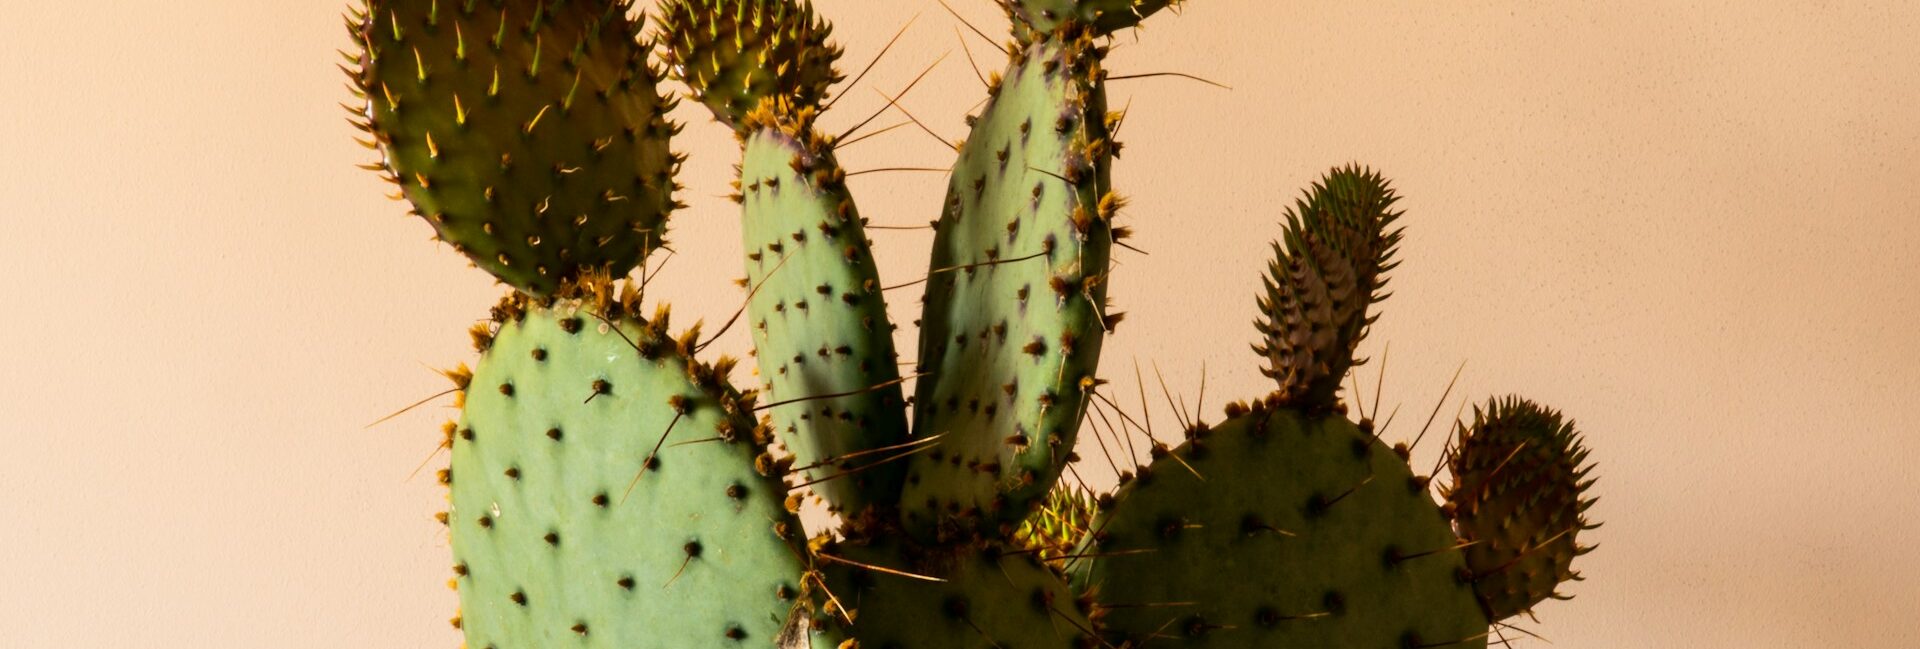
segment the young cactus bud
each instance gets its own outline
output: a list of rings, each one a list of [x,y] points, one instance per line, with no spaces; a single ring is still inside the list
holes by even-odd
[[[669,149],[669,137],[678,129],[664,117],[671,104],[656,90],[660,76],[647,65],[647,50],[634,38],[640,26],[627,17],[628,2],[614,0],[454,2],[371,0],[349,17],[349,28],[360,50],[357,69],[348,70],[365,113],[354,125],[367,132],[383,156],[376,167],[435,229],[438,237],[507,284],[536,295],[549,295],[565,282],[599,270],[622,277],[662,243],[667,215],[675,208],[673,175],[681,159]]]
[[[1594,549],[1578,544],[1578,533],[1599,526],[1588,522],[1583,513],[1596,501],[1582,496],[1593,483],[1587,451],[1570,421],[1563,421],[1561,414],[1525,400],[1511,397],[1490,402],[1484,411],[1476,407],[1474,424],[1462,430],[1449,464],[1455,481],[1445,492],[1455,528],[1463,543],[1475,590],[1490,619],[1499,620],[1525,612],[1549,597],[1565,599],[1556,589],[1561,583],[1582,579],[1571,567],[1573,559]]]
[[[661,56],[672,74],[691,88],[691,96],[709,107],[720,121],[740,129],[744,117],[766,99],[783,100],[795,109],[820,107],[832,85],[843,79],[835,67],[842,50],[828,41],[832,26],[817,18],[808,0],[672,0],[664,5],[656,38],[662,43]]]
[[[1270,362],[1261,372],[1279,382],[1282,400],[1291,406],[1309,409],[1332,408],[1348,368],[1359,363],[1352,356],[1373,320],[1368,308],[1386,296],[1378,291],[1387,283],[1384,274],[1396,265],[1391,259],[1402,233],[1391,226],[1402,214],[1391,209],[1398,198],[1382,176],[1365,168],[1351,166],[1333,169],[1288,211],[1284,242],[1273,243],[1276,259],[1270,264],[1265,295],[1258,300],[1263,319],[1255,324],[1265,339],[1253,348]]]

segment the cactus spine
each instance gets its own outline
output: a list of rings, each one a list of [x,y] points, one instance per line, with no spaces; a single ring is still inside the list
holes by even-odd
[[[368,0],[347,19],[359,52],[348,72],[361,105],[351,107],[383,174],[444,241],[513,288],[473,333],[479,364],[453,372],[463,414],[446,428],[449,527],[468,647],[712,646],[981,648],[1202,644],[1231,647],[1486,647],[1491,625],[1561,595],[1589,523],[1591,468],[1580,436],[1555,412],[1519,399],[1495,401],[1460,428],[1444,504],[1367,420],[1349,421],[1339,395],[1400,243],[1398,198],[1382,175],[1354,166],[1333,169],[1286,212],[1255,323],[1273,394],[1229,406],[1223,422],[1191,424],[1179,447],[1153,446],[1153,461],[1098,497],[1060,487],[1088,402],[1099,388],[1099,351],[1118,320],[1106,298],[1121,199],[1112,186],[1114,116],[1107,114],[1105,40],[1178,0],[997,0],[1013,24],[1006,62],[956,159],[934,231],[914,374],[903,377],[865,224],[820,117],[841,77],[831,28],[805,0],[666,0],[651,38],[628,0]],[[732,359],[702,362],[699,326],[673,336],[664,306],[645,318],[640,290],[619,280],[663,243],[681,159],[651,51],[737,137],[747,307],[761,389],[731,387]],[[840,513],[841,526],[808,534],[794,513],[809,492]]]

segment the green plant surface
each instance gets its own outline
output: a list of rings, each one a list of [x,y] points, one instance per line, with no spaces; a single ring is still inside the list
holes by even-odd
[[[870,504],[891,505],[899,496],[906,465],[893,457],[908,438],[905,403],[882,287],[861,216],[845,183],[846,174],[833,153],[831,143],[814,129],[811,108],[783,118],[765,112],[745,138],[740,194],[747,277],[751,291],[748,313],[761,374],[771,401],[792,403],[769,410],[771,423],[803,469],[804,476],[834,508],[854,513]]]
[[[491,2],[369,0],[348,22],[360,50],[356,69],[348,71],[364,104],[358,123],[383,156],[374,165],[436,230],[436,236],[509,285],[537,294],[549,294],[568,279],[599,270],[622,277],[664,242],[666,218],[676,208],[674,175],[682,159],[671,151],[669,139],[678,128],[665,117],[672,104],[658,92],[659,75],[647,65],[648,50],[634,39],[641,26],[626,15],[628,3],[609,0],[498,0]]]
[[[953,169],[947,200],[938,219],[922,319],[914,425],[917,436],[941,435],[937,449],[912,459],[902,505],[909,528],[947,530],[1016,525],[1050,489],[1072,451],[1108,324],[1105,300],[1116,198],[1110,192],[1111,149],[1099,49],[1088,32],[1046,39],[1015,53],[1003,81],[995,87]]]
[[[851,630],[862,647],[873,649],[945,649],[1072,648],[1096,646],[1089,602],[1075,598],[1060,574],[1028,552],[1013,552],[994,544],[966,544],[918,549],[896,537],[831,544],[821,551],[840,560],[824,565],[834,598],[854,620]]]
[[[1562,584],[1583,579],[1572,567],[1574,559],[1595,549],[1578,543],[1580,533],[1599,526],[1586,520],[1585,513],[1597,500],[1584,495],[1593,483],[1589,454],[1573,424],[1558,412],[1517,397],[1491,400],[1484,408],[1476,407],[1472,424],[1460,426],[1458,443],[1449,463],[1453,481],[1444,492],[1457,532],[1470,545],[1465,551],[1473,585],[1489,615],[1496,620],[1532,612],[1534,606],[1547,599],[1567,599],[1558,589]]]
[[[724,371],[690,360],[683,343],[667,338],[664,311],[649,322],[632,314],[636,296],[608,306],[609,288],[569,288],[570,297],[548,303],[510,296],[496,311],[496,323],[476,336],[486,348],[467,385],[463,414],[451,443],[449,523],[468,647],[626,647],[669,642],[675,647],[767,646],[789,623],[790,615],[809,615],[803,529],[785,506],[786,489],[750,416],[753,401],[726,386]]]
[[[1460,578],[1466,567],[1452,531],[1426,486],[1392,450],[1342,417],[1308,417],[1273,402],[1230,408],[1230,418],[1214,427],[1197,426],[1186,443],[1163,454],[1115,494],[1111,507],[1096,519],[1094,547],[1086,584],[1105,612],[1110,641],[1165,646],[1324,648],[1484,647],[1488,623],[1469,585]]]

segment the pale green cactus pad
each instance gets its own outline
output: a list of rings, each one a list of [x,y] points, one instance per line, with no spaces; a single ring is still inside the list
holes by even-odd
[[[605,284],[566,288],[569,297],[548,303],[510,296],[495,312],[497,322],[475,334],[485,352],[467,384],[464,412],[452,438],[450,530],[467,647],[629,647],[671,640],[675,647],[768,646],[796,617],[811,615],[802,528],[784,505],[786,490],[750,416],[753,401],[726,386],[723,370],[695,363],[665,332],[664,312],[649,322],[631,314],[638,302],[631,292],[616,302]]]
[[[826,139],[814,130],[811,109],[784,118],[763,112],[746,138],[740,184],[748,282],[752,295],[748,311],[761,377],[773,402],[787,402],[769,411],[771,424],[794,455],[807,481],[837,509],[854,512],[874,503],[892,504],[898,497],[906,466],[890,450],[907,440],[906,411],[890,324],[875,263],[861,217],[845,184],[845,174]]]
[[[1003,82],[994,89],[955,165],[937,230],[922,319],[915,421],[917,436],[942,435],[937,449],[913,459],[902,503],[910,527],[922,530],[1016,525],[1051,487],[1069,457],[1096,373],[1101,343],[1109,323],[1104,300],[1117,199],[1110,192],[1111,147],[1098,49],[1089,33],[1047,39],[1016,53]]]

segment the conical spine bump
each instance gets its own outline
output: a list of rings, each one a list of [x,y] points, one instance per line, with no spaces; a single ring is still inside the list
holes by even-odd
[[[1593,483],[1589,453],[1572,424],[1557,412],[1518,397],[1507,397],[1476,408],[1472,425],[1463,425],[1449,465],[1454,481],[1445,491],[1447,508],[1463,541],[1472,545],[1465,550],[1473,584],[1490,617],[1497,620],[1529,612],[1545,599],[1566,599],[1559,586],[1582,578],[1572,567],[1574,559],[1594,549],[1579,543],[1580,533],[1597,527],[1584,516],[1596,500],[1585,495]]]
[[[832,85],[843,79],[835,67],[842,50],[830,42],[831,26],[816,16],[809,0],[672,0],[664,5],[656,38],[661,45],[661,56],[671,73],[690,88],[693,98],[710,107],[718,120],[745,130],[743,119],[765,100],[780,100],[796,107],[820,108]]]
[[[1374,319],[1369,310],[1386,295],[1381,292],[1402,232],[1393,226],[1402,214],[1392,208],[1399,199],[1383,176],[1358,166],[1334,168],[1287,211],[1284,240],[1273,244],[1275,259],[1269,266],[1265,295],[1258,300],[1262,318],[1254,323],[1264,339],[1253,348],[1269,362],[1262,372],[1279,383],[1281,398],[1292,405],[1311,410],[1333,409],[1349,367],[1358,364],[1353,355]]]

